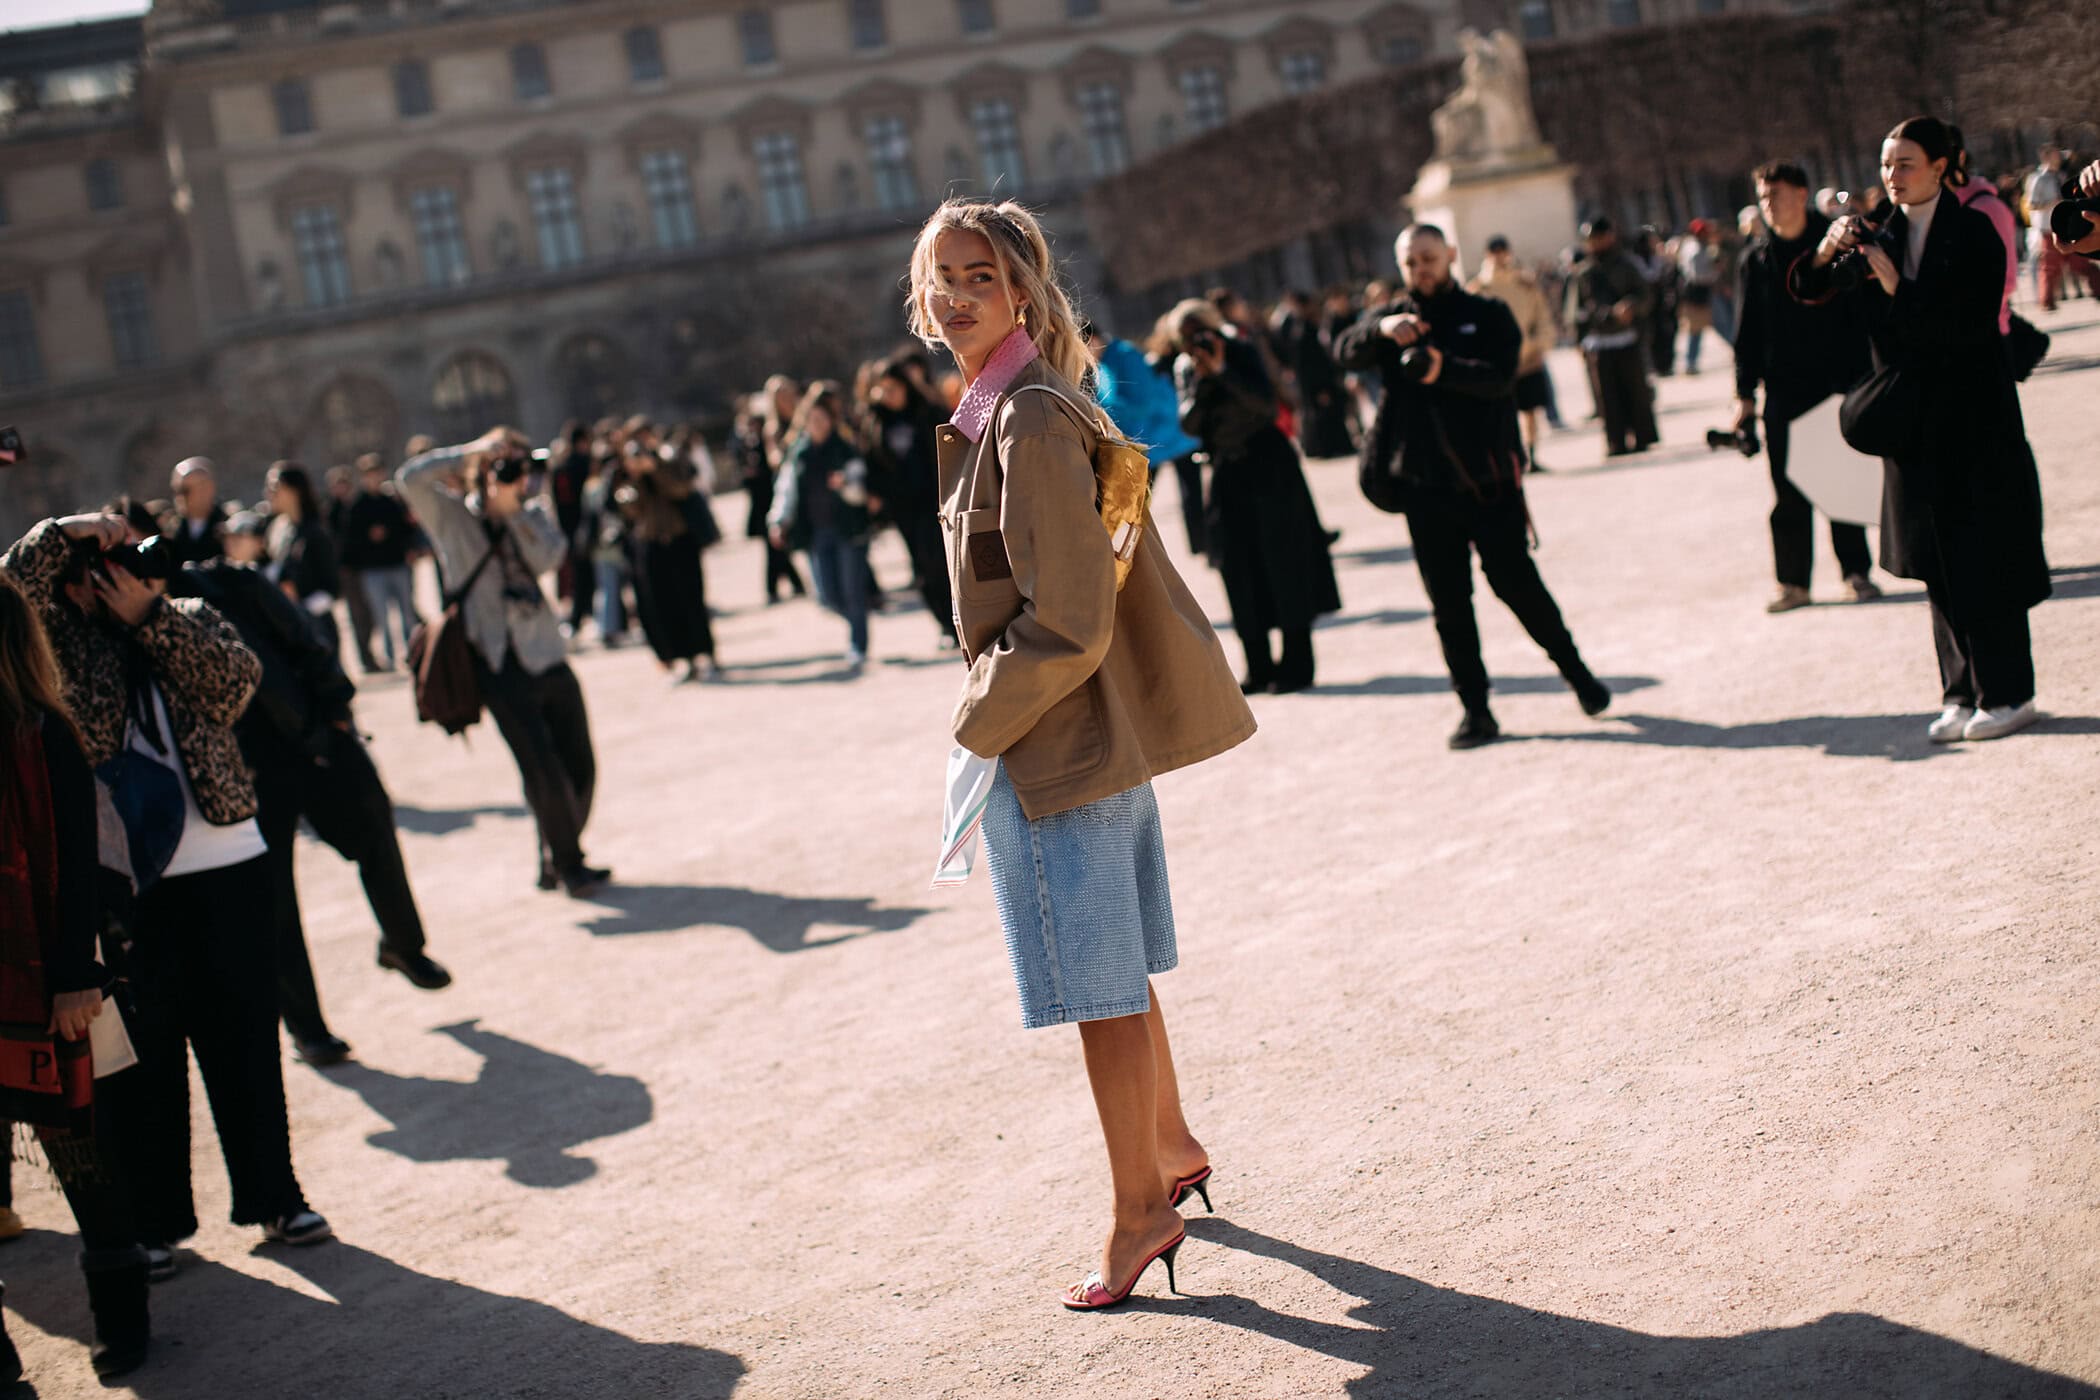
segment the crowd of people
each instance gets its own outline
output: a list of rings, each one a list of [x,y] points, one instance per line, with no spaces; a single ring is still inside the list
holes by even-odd
[[[1174,1208],[1210,1183],[1209,1160],[1183,1118],[1152,978],[1177,959],[1151,776],[1214,755],[1254,732],[1244,696],[1314,685],[1314,623],[1341,607],[1331,548],[1302,460],[1355,453],[1371,503],[1405,518],[1462,718],[1454,749],[1497,739],[1472,602],[1472,559],[1593,716],[1611,706],[1535,565],[1524,477],[1538,469],[1539,416],[1558,417],[1547,352],[1579,343],[1611,454],[1655,444],[1652,378],[1673,369],[1680,322],[1692,374],[1708,329],[1734,344],[1738,432],[1761,420],[1777,498],[1770,522],[1781,613],[1807,602],[1813,509],[1787,479],[1789,424],[1832,395],[1846,396],[1850,440],[1885,461],[1882,564],[1926,585],[1944,704],[1930,741],[1998,739],[2036,718],[2027,611],[2049,594],[2038,475],[2020,417],[2021,337],[2010,300],[2029,261],[2044,301],[2094,276],[2100,229],[2027,238],[2060,199],[2100,196],[2100,161],[2070,175],[2053,152],[2022,182],[1973,177],[1958,129],[1917,117],[1891,131],[1880,151],[1887,210],[1820,201],[1797,164],[1760,166],[1747,247],[1707,220],[1671,240],[1593,220],[1565,263],[1528,271],[1494,238],[1470,281],[1443,229],[1416,223],[1397,242],[1398,282],[1288,296],[1265,315],[1227,288],[1176,304],[1138,345],[1079,318],[1058,282],[1041,229],[1019,205],[949,201],[922,231],[911,267],[913,344],[836,381],[775,378],[739,405],[727,446],[771,604],[810,592],[843,623],[847,665],[869,659],[876,532],[897,529],[938,647],[960,650],[968,674],[955,720],[958,759],[991,763],[982,826],[1027,1025],[1080,1022],[1115,1177],[1117,1219],[1096,1274],[1064,1295],[1071,1308],[1109,1307],[1183,1242]],[[543,449],[506,426],[454,447],[414,440],[397,470],[373,455],[321,475],[280,460],[256,509],[220,501],[214,463],[192,456],[174,467],[168,499],[43,520],[0,556],[0,1115],[33,1129],[79,1223],[99,1374],[115,1378],[145,1359],[149,1282],[170,1277],[196,1224],[190,1177],[188,1054],[196,1054],[231,1184],[233,1220],[291,1247],[331,1237],[295,1174],[277,1028],[317,1067],[351,1054],[324,1017],[299,914],[292,845],[301,821],[358,868],[379,929],[377,965],[433,992],[452,978],[430,955],[385,787],[358,731],[336,609],[365,675],[411,667],[419,712],[452,730],[488,713],[514,759],[534,823],[536,887],[587,898],[613,877],[583,849],[597,783],[588,710],[569,652],[588,629],[616,648],[636,622],[674,686],[719,675],[703,556],[718,539],[715,460],[697,430],[634,419],[569,424]],[[1237,679],[1152,528],[1120,543],[1101,527],[1097,463],[1130,443],[1177,478],[1189,551],[1219,572],[1245,662]],[[1854,600],[1876,596],[1864,527],[1833,521],[1831,539]],[[412,571],[427,557],[442,584],[438,613],[421,615]]]

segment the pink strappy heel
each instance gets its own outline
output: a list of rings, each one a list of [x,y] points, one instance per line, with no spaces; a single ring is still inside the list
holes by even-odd
[[[1207,1184],[1212,1174],[1212,1167],[1207,1164],[1200,1171],[1177,1180],[1169,1194],[1169,1206],[1178,1208],[1192,1191],[1201,1197],[1207,1212],[1215,1214],[1215,1209],[1208,1195]]]
[[[1072,1285],[1061,1299],[1064,1306],[1072,1310],[1096,1310],[1114,1306],[1126,1300],[1147,1268],[1156,1260],[1164,1260],[1168,1274],[1170,1292],[1178,1292],[1174,1275],[1175,1259],[1186,1238],[1184,1229],[1140,1263],[1120,1289],[1113,1292],[1107,1290],[1099,1272],[1091,1274],[1082,1282]]]

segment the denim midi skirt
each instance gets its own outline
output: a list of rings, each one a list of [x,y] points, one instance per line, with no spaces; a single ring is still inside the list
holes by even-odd
[[[1157,804],[1150,784],[1031,822],[1000,764],[981,820],[987,863],[1021,1003],[1023,1026],[1030,1028],[1140,1014],[1151,1008],[1147,977],[1174,969],[1178,961],[1162,831]]]

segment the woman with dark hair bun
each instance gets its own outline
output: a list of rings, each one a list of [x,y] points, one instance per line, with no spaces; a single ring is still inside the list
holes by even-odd
[[[326,515],[307,470],[295,461],[274,462],[266,479],[266,495],[274,518],[268,533],[270,563],[267,571],[274,582],[306,612],[332,654],[339,652],[339,631],[332,611],[341,586],[336,545],[326,525]]]
[[[2023,729],[2038,717],[2028,611],[2052,591],[2042,544],[2040,487],[1999,325],[2005,287],[2006,246],[1988,216],[1948,196],[1960,146],[1953,130],[1935,118],[1913,117],[1890,131],[1881,148],[1881,178],[1898,210],[1878,234],[1857,217],[1835,220],[1815,251],[1794,264],[1788,282],[1797,297],[1815,303],[1846,295],[1862,297],[1881,394],[1880,430],[1895,450],[1885,457],[1881,552],[1886,570],[1926,584],[1943,687],[1943,711],[1927,730],[1932,743],[1996,739]]]

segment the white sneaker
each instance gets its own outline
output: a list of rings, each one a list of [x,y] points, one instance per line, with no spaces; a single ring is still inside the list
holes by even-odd
[[[1956,742],[1964,738],[1966,729],[1977,713],[1972,707],[1950,703],[1928,729],[1928,737],[1931,742],[1943,744]]]
[[[1978,710],[1966,724],[1962,737],[1972,741],[1990,740],[2008,736],[2033,724],[2041,715],[2031,699],[2018,707],[2001,707]]]

